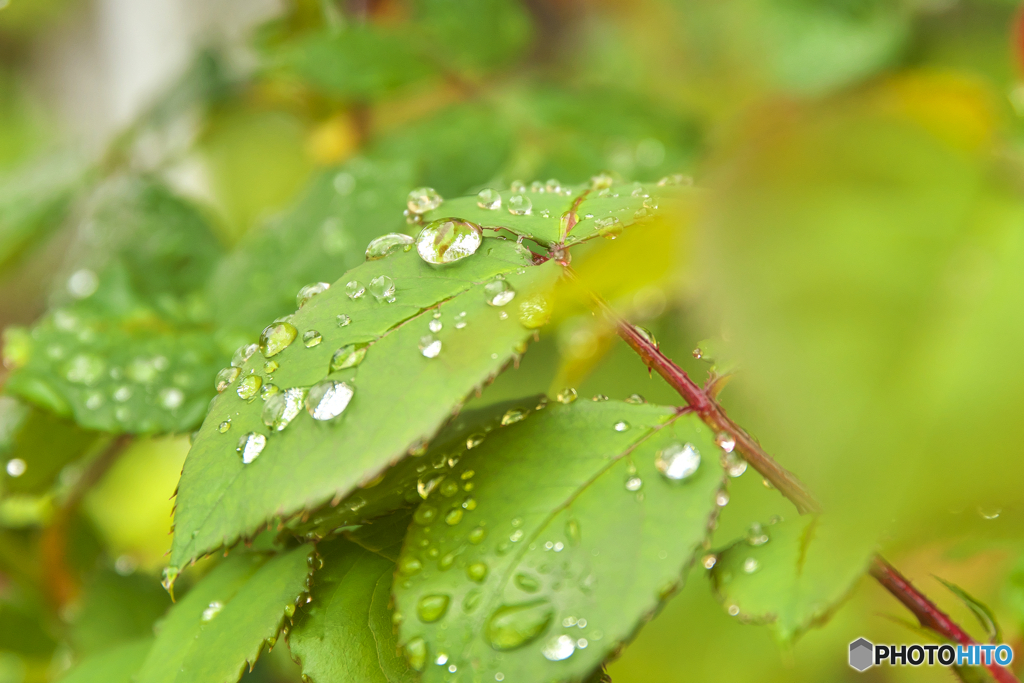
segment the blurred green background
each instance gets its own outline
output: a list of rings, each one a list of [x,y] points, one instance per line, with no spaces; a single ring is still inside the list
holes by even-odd
[[[309,281],[332,281],[358,262],[370,237],[408,228],[401,212],[408,189],[428,184],[448,198],[519,180],[582,182],[603,171],[641,182],[680,172],[695,178],[695,201],[670,220],[574,252],[577,271],[629,318],[652,329],[665,351],[699,380],[711,369],[738,368],[720,398],[731,414],[845,522],[850,546],[876,547],[978,638],[984,635],[969,612],[933,576],[949,579],[992,607],[1018,655],[1024,652],[1024,120],[1017,3],[1010,0],[713,0],[0,0],[0,315],[9,369],[36,319],[76,300],[136,321],[141,310],[176,329],[204,335],[209,366],[196,405],[213,396],[213,372],[272,318],[290,311],[295,291]],[[199,415],[179,425],[143,424],[120,459],[97,468],[114,436],[95,424],[76,425],[51,402],[0,396],[0,683],[53,682],[85,655],[147,635],[169,602],[159,586],[176,481]],[[659,681],[951,680],[945,669],[877,668],[859,675],[846,666],[846,644],[861,635],[877,642],[915,642],[902,606],[865,578],[830,622],[782,646],[768,628],[742,624],[722,610],[697,567],[684,588],[608,669],[616,683]],[[676,404],[680,398],[567,293],[553,322],[517,369],[499,377],[474,404],[562,388]],[[733,481],[713,544],[724,546],[755,522],[796,511],[751,472]],[[148,183],[189,208],[176,218],[140,199],[135,213],[110,216],[102,208]],[[202,258],[184,263],[164,238],[190,221],[213,234]],[[296,681],[299,673],[279,646],[245,680]],[[139,281],[138,274],[158,271],[167,279]]]

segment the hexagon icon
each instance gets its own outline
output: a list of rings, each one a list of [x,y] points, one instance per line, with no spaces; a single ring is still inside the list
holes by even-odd
[[[862,672],[873,665],[873,644],[862,637],[850,643],[849,650],[849,665],[858,671]]]

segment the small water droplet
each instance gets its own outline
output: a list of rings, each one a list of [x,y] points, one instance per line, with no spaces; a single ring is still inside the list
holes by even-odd
[[[443,323],[437,318],[429,320],[428,327],[431,332],[436,333],[440,332],[443,327]]]
[[[425,262],[437,265],[451,263],[472,255],[479,249],[483,239],[481,227],[470,222],[451,218],[446,218],[431,222],[423,228],[416,239],[417,252]]]
[[[306,409],[313,418],[321,421],[334,419],[343,413],[349,404],[354,394],[354,390],[347,383],[331,380],[324,380],[309,389],[305,402]]]
[[[306,348],[311,348],[319,345],[322,341],[322,335],[316,330],[308,330],[303,335],[303,342]]]
[[[248,375],[239,382],[236,391],[237,395],[244,400],[251,400],[256,397],[263,383],[262,378],[258,375]]]
[[[572,637],[563,634],[551,638],[547,642],[542,650],[543,656],[550,661],[561,661],[570,657],[575,652],[576,643]]]
[[[486,530],[484,527],[478,526],[471,531],[468,536],[468,540],[473,544],[478,544],[483,541],[486,536]]]
[[[532,200],[527,196],[520,194],[515,194],[508,198],[508,210],[510,214],[519,216],[528,215],[532,212]]]
[[[349,298],[355,300],[360,298],[364,295],[366,290],[364,285],[359,280],[351,280],[346,285],[346,293]]]
[[[417,615],[422,622],[427,623],[435,622],[442,618],[447,611],[450,601],[450,596],[443,594],[430,594],[422,597],[418,603],[417,608]]]
[[[466,442],[466,446],[467,450],[475,448],[485,441],[486,435],[482,433],[475,433],[468,436]]]
[[[485,626],[485,637],[493,648],[499,651],[515,650],[533,641],[545,632],[553,619],[553,607],[546,598],[525,603],[501,606],[490,616]]]
[[[750,574],[754,573],[759,570],[760,564],[757,559],[750,557],[745,560],[743,565],[743,569],[745,573]]]
[[[540,584],[537,579],[527,574],[522,573],[518,573],[514,578],[515,585],[526,592],[535,593],[540,589]]]
[[[389,276],[378,276],[371,280],[368,288],[371,295],[379,302],[394,303],[396,288],[394,281]]]
[[[703,557],[701,561],[704,568],[708,570],[712,569],[715,565],[717,561],[716,555],[712,554],[708,554]]]
[[[273,360],[268,360],[264,363],[263,368],[265,373],[270,374],[276,371],[279,367],[278,362]]]
[[[285,349],[294,341],[298,334],[297,328],[289,322],[276,322],[266,327],[261,334],[259,341],[259,347],[264,357],[269,358],[279,353]]]
[[[405,555],[399,558],[398,567],[399,573],[408,576],[414,575],[415,574],[422,570],[422,563],[418,558],[412,555]]]
[[[730,497],[728,493],[724,491],[719,491],[716,495],[716,505],[719,507],[723,507],[727,505],[730,501]]]
[[[602,394],[597,394],[592,397],[592,402],[605,402],[609,400],[609,396]]]
[[[218,425],[218,431],[221,433],[225,433],[229,430],[231,426],[231,421],[229,417]]]
[[[613,177],[607,173],[602,173],[591,177],[591,190],[601,190],[610,188],[614,181]]]
[[[577,392],[574,388],[568,387],[560,391],[556,396],[556,400],[563,404],[569,404],[575,401],[578,396]]]
[[[526,187],[522,180],[513,180],[510,186],[510,190],[515,193],[521,193],[526,191]]]
[[[275,431],[283,431],[301,411],[306,397],[306,388],[295,387],[276,394],[270,397],[263,409],[261,416],[263,423]]]
[[[684,444],[674,443],[658,451],[655,463],[657,469],[668,479],[676,481],[687,479],[698,470],[700,463],[700,453],[691,443]]]
[[[212,601],[202,613],[201,620],[204,623],[212,621],[220,612],[224,606],[222,602],[218,601]]]
[[[411,249],[415,241],[411,236],[401,233],[388,233],[372,240],[368,245],[365,252],[365,257],[367,261],[379,260],[399,251],[407,252]]]
[[[760,523],[754,522],[749,528],[746,539],[749,545],[754,546],[760,546],[769,542],[770,538],[764,531]]]
[[[484,287],[484,292],[487,303],[492,306],[501,307],[512,301],[516,294],[515,290],[508,282],[503,279],[495,279],[488,283]]]
[[[427,358],[436,358],[440,353],[442,348],[442,344],[441,340],[437,339],[432,335],[423,335],[420,339],[418,347],[423,356]]]
[[[478,562],[469,565],[466,570],[467,576],[472,582],[480,583],[484,581],[488,572],[488,568],[486,564],[482,562]]]
[[[693,184],[693,178],[682,174],[672,174],[662,178],[657,182],[658,186],[671,186],[675,185],[690,186]]]
[[[477,196],[477,203],[478,207],[489,210],[498,210],[501,206],[501,196],[499,192],[493,189],[488,188],[480,191]]]
[[[450,526],[454,526],[458,524],[462,519],[464,514],[462,508],[454,508],[448,512],[445,516],[445,522]]]
[[[624,432],[630,429],[630,423],[623,421],[619,421],[614,424],[614,430],[618,432]]]
[[[343,314],[339,314],[337,317],[337,323],[338,327],[344,327],[348,326],[351,322],[350,316]]]
[[[523,420],[527,417],[528,411],[521,409],[510,409],[503,415],[500,422],[502,426],[507,426]]]
[[[427,658],[427,645],[423,638],[417,636],[404,645],[403,650],[407,661],[410,667],[416,671],[423,671]]]
[[[599,235],[608,239],[616,239],[623,231],[623,226],[617,217],[613,216],[608,216],[594,220],[594,224],[597,229]]]
[[[638,491],[642,488],[643,483],[641,477],[633,476],[626,479],[625,486],[626,489],[633,492]]]
[[[106,370],[106,365],[102,359],[94,355],[86,353],[81,353],[76,355],[65,365],[64,372],[65,379],[72,383],[92,386],[102,378]]]
[[[634,325],[634,329],[640,337],[644,339],[656,349],[660,348],[660,344],[652,332],[648,329],[640,326]]]
[[[266,436],[255,432],[251,432],[241,437],[235,450],[240,453],[243,463],[248,464],[254,461],[261,453],[266,445]]]
[[[427,504],[423,504],[419,506],[414,514],[413,518],[416,523],[426,527],[436,520],[438,513],[437,508]]]
[[[310,300],[315,296],[329,289],[331,284],[324,282],[319,282],[303,286],[296,295],[296,304],[298,308],[302,308]]]
[[[736,616],[740,614],[740,609],[738,605],[732,603],[727,610],[729,615]]]
[[[245,363],[258,349],[258,344],[250,344],[239,347],[234,353],[230,364],[235,367],[241,368]]]
[[[365,357],[368,348],[368,344],[349,344],[339,348],[333,355],[329,365],[330,372],[334,372],[359,365]]]
[[[726,452],[722,458],[722,465],[729,477],[735,478],[744,474],[748,466],[747,462],[735,452]]]
[[[411,213],[419,215],[435,209],[439,208],[443,201],[442,197],[435,189],[428,187],[421,187],[415,189],[410,192],[407,198],[407,205],[408,209]]]

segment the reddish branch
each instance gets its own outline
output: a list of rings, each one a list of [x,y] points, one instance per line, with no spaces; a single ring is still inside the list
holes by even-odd
[[[598,295],[588,291],[589,295],[598,307],[616,326],[618,334],[641,358],[648,367],[654,370],[674,388],[703,420],[719,434],[725,433],[735,441],[735,448],[753,468],[795,505],[801,513],[821,511],[821,506],[795,475],[781,466],[748,434],[728,418],[717,401],[689,377],[687,373],[662,353],[656,344],[634,326],[620,318]],[[922,626],[949,640],[965,645],[979,644],[972,638],[880,556],[875,555],[869,570],[874,578],[912,612]],[[1010,670],[994,663],[985,666],[998,683],[1020,683]],[[580,279],[571,268],[566,266],[564,271],[578,284]]]

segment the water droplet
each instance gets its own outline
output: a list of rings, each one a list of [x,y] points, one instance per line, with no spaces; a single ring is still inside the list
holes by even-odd
[[[269,398],[262,412],[261,417],[264,424],[275,431],[282,431],[301,412],[306,396],[306,389],[295,387],[274,395]]]
[[[540,583],[532,576],[522,573],[518,573],[514,578],[514,584],[522,590],[532,593],[537,592],[540,588]]]
[[[760,564],[757,559],[750,557],[745,560],[743,565],[743,569],[745,573],[750,574],[754,573],[759,570]]]
[[[567,387],[556,395],[556,400],[563,404],[569,404],[575,401],[578,396],[577,391],[573,388]]]
[[[218,601],[212,601],[202,613],[201,620],[203,623],[212,621],[220,612],[224,606],[222,602]]]
[[[445,478],[442,476],[437,476],[426,480],[420,479],[417,483],[417,492],[420,497],[425,500],[430,494],[441,482]]]
[[[272,360],[268,360],[263,364],[264,373],[271,374],[276,371],[279,367],[277,361]]]
[[[346,285],[346,293],[349,298],[354,300],[360,298],[364,295],[366,290],[364,285],[357,280],[351,280]]]
[[[630,429],[630,423],[623,421],[619,421],[614,424],[614,430],[618,432],[624,432]]]
[[[524,530],[518,529],[510,535],[509,540],[513,542],[513,543],[518,542],[524,537]]]
[[[636,476],[632,476],[627,478],[625,483],[625,487],[628,491],[632,491],[634,492],[640,490],[642,487],[643,483],[641,478]]]
[[[617,217],[612,216],[596,219],[594,223],[599,235],[608,239],[616,239],[623,231],[623,226]]]
[[[423,638],[417,636],[405,644],[403,649],[407,661],[410,667],[416,671],[423,671],[426,663],[427,655],[427,646]]]
[[[488,283],[484,287],[484,292],[487,303],[492,306],[501,307],[509,303],[516,295],[515,291],[509,283],[503,279],[495,279]]]
[[[551,638],[547,642],[542,650],[544,657],[550,661],[561,661],[566,659],[574,653],[575,649],[575,643],[572,637],[563,634]]]
[[[592,402],[605,402],[609,400],[609,396],[602,394],[597,394],[592,397]]]
[[[331,420],[342,414],[349,404],[354,394],[354,390],[346,383],[332,380],[324,380],[309,389],[305,403],[306,409],[315,420]]]
[[[500,422],[502,426],[507,426],[523,420],[527,417],[528,411],[521,409],[510,409],[503,415]]]
[[[225,433],[229,430],[231,426],[231,421],[229,417],[218,425],[218,431],[221,433]]]
[[[369,285],[369,291],[375,298],[379,302],[384,301],[392,304],[395,300],[395,295],[396,287],[394,281],[389,276],[379,276],[372,279]]]
[[[329,289],[331,284],[324,282],[319,282],[303,286],[296,295],[296,304],[298,308],[302,308],[305,304],[315,296]]]
[[[467,576],[470,580],[479,583],[484,581],[488,572],[488,568],[486,564],[482,562],[478,562],[469,565],[466,570]]]
[[[261,453],[266,445],[266,436],[255,432],[251,432],[241,437],[236,447],[236,451],[240,453],[242,458],[242,463],[248,464],[254,461]]]
[[[655,463],[656,467],[666,478],[676,481],[683,480],[691,476],[698,470],[700,463],[700,453],[691,443],[684,444],[674,443],[658,451]]]
[[[181,406],[185,399],[185,395],[183,391],[177,388],[169,387],[161,390],[159,396],[159,400],[162,407],[169,410],[173,410]]]
[[[468,536],[468,540],[473,544],[478,544],[483,541],[486,536],[486,530],[484,527],[478,526],[471,531]]]
[[[987,508],[980,505],[977,509],[978,513],[983,519],[988,520],[998,519],[1001,514],[1001,508]]]
[[[715,565],[717,561],[716,555],[712,554],[708,554],[703,557],[701,561],[704,568],[708,570],[712,569]]]
[[[294,341],[298,334],[297,328],[289,322],[278,322],[270,325],[265,328],[261,334],[259,341],[259,348],[263,355],[268,358],[278,354],[286,348]]]
[[[65,366],[64,375],[67,380],[72,383],[90,386],[99,381],[105,373],[106,366],[102,359],[92,354],[81,353],[74,356]]]
[[[606,173],[602,173],[591,178],[591,190],[601,190],[610,188],[614,181],[613,177]]]
[[[311,348],[319,345],[322,341],[322,336],[317,330],[308,330],[303,335],[303,342],[306,348]]]
[[[417,615],[422,622],[427,623],[435,622],[442,618],[447,611],[450,601],[450,596],[443,594],[430,594],[422,597],[418,603],[417,608]]]
[[[728,453],[732,453],[736,444],[735,438],[728,433],[723,431],[718,433],[716,436],[716,442],[722,450]]]
[[[471,222],[450,218],[432,221],[422,229],[416,240],[417,252],[425,262],[437,265],[451,263],[470,256],[476,252],[482,243],[482,229]]]
[[[21,477],[25,472],[27,468],[27,463],[22,459],[18,458],[14,458],[7,461],[6,466],[6,473],[13,478]]]
[[[437,339],[432,335],[428,334],[423,336],[420,338],[418,347],[423,356],[427,358],[436,358],[440,353],[442,348],[442,344],[441,340]]]
[[[411,236],[400,233],[388,233],[372,240],[368,245],[365,252],[365,256],[367,261],[379,260],[399,251],[407,252],[411,249],[415,241]]]
[[[660,348],[660,344],[650,330],[641,326],[633,325],[634,329],[640,337],[645,340],[656,349]]]
[[[414,575],[415,574],[422,570],[422,564],[420,560],[414,556],[410,555],[404,555],[399,560],[398,565],[398,569],[401,574],[408,576]]]
[[[738,605],[732,603],[727,610],[730,616],[736,616],[740,614],[740,609]]]
[[[474,433],[467,437],[466,444],[467,450],[472,449],[480,445],[486,439],[486,435],[482,433]]]
[[[716,504],[718,507],[722,507],[726,506],[729,502],[730,498],[728,493],[724,491],[719,491],[716,495]]]
[[[735,478],[744,474],[748,466],[747,462],[735,452],[726,452],[722,458],[722,466],[730,477]]]
[[[510,190],[515,193],[521,193],[526,191],[526,187],[524,183],[520,180],[514,180],[510,185]]]
[[[343,314],[339,314],[337,317],[337,323],[338,327],[343,327],[348,326],[351,322],[351,318],[347,315]]]
[[[658,186],[671,186],[675,185],[690,186],[693,184],[693,178],[682,174],[673,174],[662,178],[657,182]]]
[[[480,191],[477,196],[477,204],[479,208],[490,210],[498,210],[501,206],[501,197],[499,192],[493,189],[488,188]]]
[[[447,513],[445,517],[445,522],[450,526],[454,526],[458,524],[462,519],[464,514],[462,509],[458,508],[454,508]]]
[[[258,375],[248,375],[239,382],[236,391],[237,395],[244,400],[250,400],[256,397],[263,383],[262,378]]]
[[[66,284],[69,294],[76,299],[85,299],[95,293],[99,285],[99,279],[94,271],[87,269],[81,269],[74,272],[69,278]]]
[[[520,194],[515,194],[508,198],[508,210],[510,214],[519,216],[528,215],[532,212],[532,200],[527,196]]]
[[[552,305],[550,299],[541,294],[535,294],[521,301],[518,306],[518,319],[523,326],[528,329],[536,329],[545,325],[550,319],[552,312]]]
[[[497,609],[489,618],[485,626],[485,636],[493,648],[500,651],[514,650],[535,640],[548,628],[553,618],[553,608],[547,598],[530,602],[513,605],[505,605]]]
[[[438,511],[434,506],[423,504],[417,508],[413,518],[416,523],[425,526],[427,526],[433,522],[437,517]]]
[[[280,388],[274,384],[264,384],[260,392],[260,397],[265,401],[269,400],[272,397],[280,392]]]
[[[245,363],[258,349],[258,344],[250,344],[239,347],[234,353],[230,364],[235,367],[241,368]]]
[[[760,546],[769,542],[770,538],[764,531],[760,523],[754,522],[749,528],[746,539],[749,545],[754,546]]]
[[[552,193],[557,193],[561,192],[562,188],[560,181],[556,179],[552,178],[546,181],[545,186],[545,191]]]
[[[368,344],[350,344],[340,347],[333,355],[329,365],[330,373],[359,365],[365,357],[368,348]]]
[[[438,208],[442,204],[443,200],[441,196],[435,189],[428,187],[415,188],[410,192],[407,198],[407,205],[408,209],[411,213],[419,215]]]

